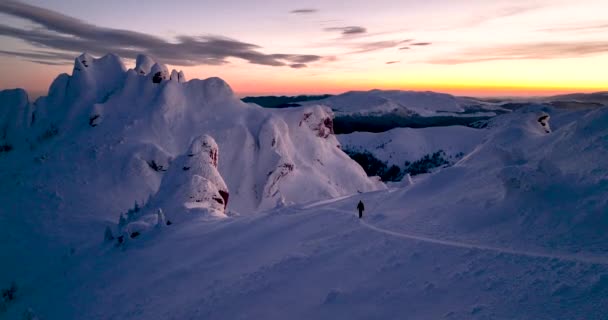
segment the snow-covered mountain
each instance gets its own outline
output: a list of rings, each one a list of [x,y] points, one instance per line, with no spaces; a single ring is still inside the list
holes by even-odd
[[[593,107],[608,106],[608,92],[594,92],[596,93],[580,94],[568,94],[549,97],[544,98],[540,99],[542,101],[556,107],[574,109],[583,109]]]
[[[44,181],[49,188],[99,201],[117,202],[117,208],[125,209],[135,201],[143,202],[157,191],[165,174],[177,157],[185,153],[194,139],[205,133],[217,141],[221,158],[218,167],[230,193],[229,209],[242,212],[301,202],[381,189],[383,185],[366,177],[363,171],[338,148],[338,142],[332,134],[332,112],[319,106],[295,110],[268,110],[241,102],[226,83],[218,78],[186,81],[182,72],[168,72],[166,67],[145,56],[138,57],[135,69],[127,71],[118,57],[110,55],[97,59],[84,54],[76,59],[72,76],[61,75],[52,84],[48,95],[31,104],[22,90],[2,92],[3,143],[14,149],[5,156],[19,163],[38,159],[39,165],[62,173]],[[109,191],[102,195],[97,190]]]
[[[411,128],[396,128],[382,133],[356,132],[337,136],[343,149],[361,152],[369,152],[377,158],[391,165],[402,166],[406,161],[411,163],[427,155],[435,152],[442,151],[451,158],[459,157],[470,152],[482,142],[488,131],[461,126],[448,126],[446,127],[435,127],[415,129]]]
[[[473,109],[478,112],[483,111],[490,113],[494,110],[505,111],[494,103],[483,102],[469,98],[456,97],[448,94],[425,91],[378,90],[371,90],[369,91],[352,91],[317,101],[305,102],[302,105],[319,104],[326,105],[339,115],[372,115],[393,114],[403,116],[431,116],[446,115],[455,116],[459,113],[463,113]]]

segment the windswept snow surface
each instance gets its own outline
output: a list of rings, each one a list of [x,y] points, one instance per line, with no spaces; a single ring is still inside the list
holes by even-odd
[[[9,309],[9,316],[30,305],[38,314],[57,319],[322,319],[396,319],[407,315],[407,319],[601,319],[608,311],[608,257],[604,254],[568,251],[552,246],[514,246],[509,242],[494,242],[491,238],[461,239],[426,230],[406,231],[409,213],[402,206],[414,188],[410,190],[394,190],[364,194],[335,201],[272,210],[264,213],[212,222],[196,221],[165,228],[155,234],[145,235],[121,248],[102,243],[67,257],[41,281],[23,286],[25,297]],[[358,220],[353,209],[360,198],[369,206],[362,222]]]
[[[49,96],[32,104],[18,91],[0,93],[9,103],[0,106],[0,115],[13,117],[3,139],[14,144],[14,149],[0,154],[0,290],[17,283],[16,300],[0,304],[0,318],[23,319],[25,311],[42,319],[528,319],[605,319],[608,307],[608,107],[572,111],[531,106],[494,118],[482,132],[483,138],[454,165],[424,176],[405,188],[388,189],[364,176],[363,171],[339,150],[331,130],[330,111],[320,106],[285,110],[265,110],[238,102],[225,83],[215,78],[182,82],[144,58],[138,59],[142,73],[116,65],[98,76],[78,76],[89,81],[82,85],[74,76],[59,76]],[[196,141],[209,141],[205,133],[217,141],[219,177],[210,167],[201,167],[195,175],[204,176],[220,191],[222,178],[230,193],[228,213],[220,219],[201,214],[164,226],[162,214],[152,211],[145,223],[157,226],[122,244],[104,240],[104,229],[116,226],[118,215],[135,203],[182,203],[183,199],[158,190],[179,179],[191,153],[213,164],[213,148],[199,148]],[[360,199],[367,207],[362,221],[356,218],[355,206]],[[35,122],[19,121],[25,115],[37,114]],[[73,88],[85,85],[91,90],[80,93]],[[6,107],[19,106],[18,112],[6,112]],[[89,67],[96,62],[83,55]],[[109,96],[96,90],[111,90]]]

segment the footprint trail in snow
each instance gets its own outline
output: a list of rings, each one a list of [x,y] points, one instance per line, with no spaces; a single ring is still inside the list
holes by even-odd
[[[579,263],[598,264],[608,265],[608,257],[596,255],[582,255],[572,254],[550,253],[527,251],[505,248],[446,240],[442,240],[414,234],[393,231],[378,227],[369,223],[364,220],[360,220],[361,225],[368,229],[391,236],[396,237],[453,247],[468,249],[473,249],[487,251],[492,251],[506,254],[524,256],[535,258],[557,259],[558,260],[575,262]],[[331,208],[325,210],[352,215],[353,213],[349,211]]]

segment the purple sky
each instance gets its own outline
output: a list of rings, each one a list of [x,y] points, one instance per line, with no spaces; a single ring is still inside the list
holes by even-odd
[[[297,5],[287,1],[106,1],[100,2],[56,0],[4,1],[0,2],[0,69],[0,88],[24,87],[32,92],[44,92],[57,73],[70,72],[73,57],[85,51],[97,56],[110,52],[123,56],[128,66],[137,53],[145,53],[174,68],[184,70],[189,78],[222,77],[240,94],[282,94],[336,92],[377,88],[431,90],[480,95],[522,95],[574,91],[598,91],[608,89],[608,79],[598,66],[608,66],[608,17],[608,2],[604,0],[563,1],[559,0],[503,1],[450,0],[404,1],[298,1]]]

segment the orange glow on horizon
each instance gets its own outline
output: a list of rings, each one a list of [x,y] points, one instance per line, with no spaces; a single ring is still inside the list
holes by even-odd
[[[496,85],[468,84],[464,83],[450,84],[437,83],[433,84],[415,83],[404,84],[378,83],[341,83],[337,82],[319,83],[285,83],[279,86],[269,86],[244,84],[237,81],[233,84],[229,82],[234,91],[240,96],[257,95],[288,95],[311,94],[338,94],[350,91],[367,91],[375,89],[384,90],[397,90],[430,91],[445,93],[456,95],[463,95],[481,97],[509,97],[507,96],[520,97],[547,96],[574,93],[590,93],[604,91],[608,90],[608,87],[604,86],[589,87],[572,85],[573,86],[550,86]]]

